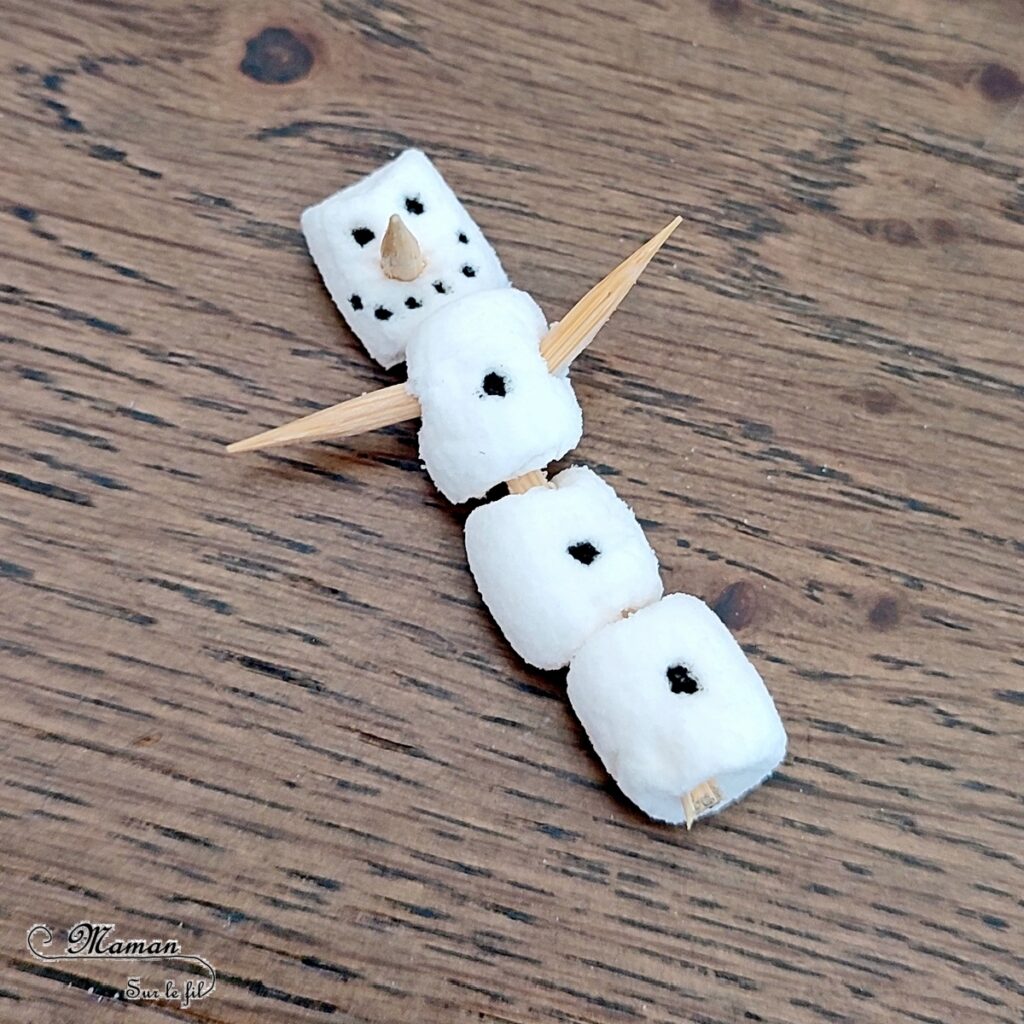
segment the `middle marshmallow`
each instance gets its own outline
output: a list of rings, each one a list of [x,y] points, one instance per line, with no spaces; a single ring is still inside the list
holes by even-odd
[[[542,468],[574,448],[582,436],[582,413],[566,373],[552,374],[538,348],[549,327],[541,310],[529,294],[511,288],[473,293],[442,308],[423,321],[407,344],[408,391],[420,401],[422,422],[419,438],[420,454],[429,475],[446,498],[456,503],[480,496],[499,483]]]
[[[621,616],[659,600],[663,590],[657,559],[629,506],[591,469],[573,466],[554,477],[547,487],[536,486],[522,494],[511,495],[474,509],[465,523],[468,562],[483,600],[513,648],[528,663],[546,669],[562,668],[592,635]]]

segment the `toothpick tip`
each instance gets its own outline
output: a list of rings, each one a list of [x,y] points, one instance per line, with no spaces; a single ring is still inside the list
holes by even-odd
[[[672,221],[624,260],[609,274],[594,286],[543,339],[541,349],[551,372],[559,372],[569,365],[590,343],[635,284],[644,270],[683,220],[678,214]]]
[[[228,444],[225,449],[231,454],[254,451],[284,444],[350,436],[404,421],[420,415],[419,401],[408,391],[403,383],[371,392],[250,437]]]

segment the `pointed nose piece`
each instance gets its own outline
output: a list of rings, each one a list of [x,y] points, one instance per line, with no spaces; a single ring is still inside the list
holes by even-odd
[[[426,263],[416,238],[404,223],[398,214],[393,214],[381,242],[380,251],[381,268],[387,277],[394,280],[409,281],[415,280],[424,270]]]

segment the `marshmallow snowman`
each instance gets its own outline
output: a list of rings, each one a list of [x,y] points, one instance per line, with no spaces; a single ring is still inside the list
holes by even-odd
[[[300,222],[310,253],[334,302],[371,356],[387,369],[403,361],[408,338],[428,315],[451,302],[476,291],[508,286],[508,279],[492,247],[429,159],[419,150],[407,150],[392,162],[303,212]],[[396,238],[403,259],[389,259],[381,244],[389,234]],[[400,223],[391,229],[391,221],[397,214]]]
[[[421,406],[420,455],[435,485],[453,504],[480,497],[497,484],[547,466],[577,445],[582,434],[582,413],[566,373],[551,374],[538,346],[549,328],[542,311],[526,292],[506,288],[469,295],[449,304],[425,319],[410,339],[407,347],[408,391],[418,399]]]
[[[763,681],[734,638],[710,608],[695,597],[674,594],[596,632],[573,657],[568,676],[568,697],[597,754],[624,794],[651,817],[676,824],[687,820],[683,797],[712,780],[720,797],[712,811],[720,810],[763,782],[785,757],[786,733]]]
[[[483,599],[502,632],[523,660],[542,669],[562,668],[591,635],[623,615],[660,599],[663,590],[657,558],[629,506],[591,469],[576,465],[553,477],[547,487],[535,487],[476,508],[465,522],[465,538],[469,565]]]
[[[541,346],[549,325],[532,297],[511,287],[494,251],[425,154],[411,149],[383,168],[302,213],[302,226],[310,252],[336,305],[373,358],[386,367],[408,361],[407,392],[419,401],[421,459],[438,489],[453,503],[481,497],[503,481],[515,481],[514,493],[473,510],[466,522],[466,556],[481,595],[510,644],[526,662],[548,670],[569,665],[567,694],[599,757],[624,794],[650,817],[677,824],[717,812],[763,782],[785,756],[786,735],[771,697],[754,667],[714,612],[693,596],[664,596],[657,559],[631,509],[590,469],[574,466],[547,482],[536,473],[577,445],[582,433],[582,415],[566,371],[551,374]]]

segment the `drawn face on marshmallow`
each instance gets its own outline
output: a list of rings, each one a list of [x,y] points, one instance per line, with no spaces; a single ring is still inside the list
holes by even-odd
[[[535,487],[522,494],[508,496],[473,510],[465,525],[468,562],[485,603],[510,644],[527,663],[546,669],[562,668],[589,637],[621,615],[660,599],[662,588],[657,559],[633,513],[608,484],[587,467],[571,467],[551,479],[549,487]]]
[[[407,347],[408,389],[421,404],[420,456],[436,486],[452,503],[480,497],[497,484],[541,468],[576,446],[582,434],[582,414],[566,374],[551,375],[538,347],[548,327],[538,305],[524,292],[506,288],[474,294],[451,303],[424,320]]]
[[[303,212],[301,224],[311,255],[336,305],[372,357],[387,368],[403,361],[409,336],[427,316],[453,300],[477,291],[508,286],[508,280],[493,249],[429,159],[420,151],[410,149],[386,166]],[[419,258],[407,260],[410,269],[397,278],[390,276],[382,264],[381,247],[392,217],[398,215]]]
[[[568,696],[598,755],[625,795],[651,817],[678,824],[686,819],[681,797],[712,778],[723,795],[716,812],[762,782],[780,763],[785,753],[786,735],[773,702],[760,677],[726,627],[704,603],[691,596],[671,595],[625,619],[603,628],[584,644],[572,661],[568,677]]]

